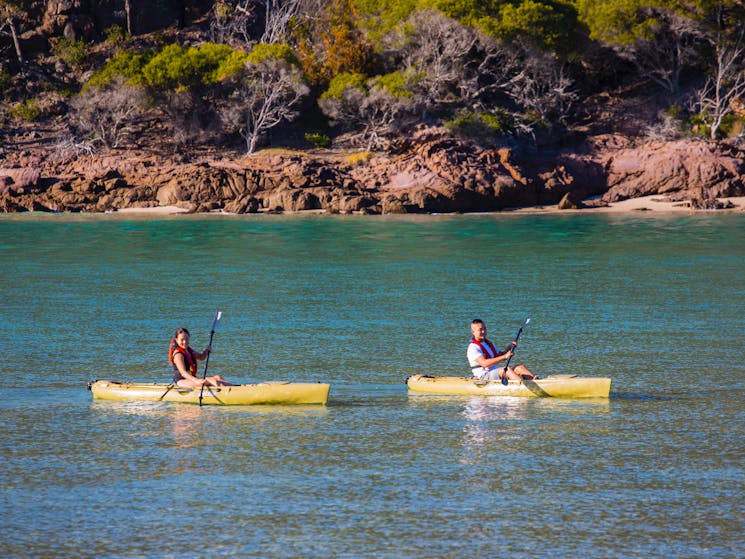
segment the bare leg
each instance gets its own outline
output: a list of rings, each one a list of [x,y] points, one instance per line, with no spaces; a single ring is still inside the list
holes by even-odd
[[[514,368],[513,372],[516,374],[516,378],[531,379],[537,379],[538,377],[530,372],[525,365],[520,364]]]
[[[193,382],[188,379],[181,378],[176,384],[176,386],[184,388],[195,388],[199,386]]]
[[[207,382],[213,386],[233,386],[233,384],[225,380],[219,375],[211,376],[206,378]]]
[[[506,373],[504,373],[505,369],[504,367],[503,367],[499,369],[500,371],[500,377],[501,379],[504,374],[506,374],[508,380],[520,380],[523,378],[511,367],[507,368]]]

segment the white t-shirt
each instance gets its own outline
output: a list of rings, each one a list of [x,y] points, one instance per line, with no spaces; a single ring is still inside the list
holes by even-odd
[[[478,344],[472,342],[468,344],[467,353],[467,358],[473,375],[478,378],[483,378],[493,371],[499,368],[498,363],[487,368],[482,367],[479,365],[477,360],[480,355],[487,359],[496,357],[496,354],[491,356],[491,351],[487,343],[480,344],[486,349],[486,355]]]

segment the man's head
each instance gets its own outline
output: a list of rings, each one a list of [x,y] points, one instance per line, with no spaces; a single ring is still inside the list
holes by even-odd
[[[486,327],[484,323],[481,319],[476,318],[471,321],[471,332],[474,338],[478,341],[483,341],[486,337]]]

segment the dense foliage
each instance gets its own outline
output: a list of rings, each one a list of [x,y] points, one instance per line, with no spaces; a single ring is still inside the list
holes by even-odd
[[[68,104],[74,133],[93,144],[122,145],[132,121],[145,112],[163,115],[180,144],[221,141],[234,133],[244,138],[248,152],[257,147],[270,129],[297,129],[301,138],[327,138],[326,134],[373,148],[384,147],[391,138],[418,123],[442,125],[489,143],[509,138],[535,139],[538,135],[559,137],[570,127],[586,120],[594,99],[631,91],[655,100],[655,110],[648,122],[648,132],[667,138],[688,134],[739,139],[743,133],[745,82],[745,4],[736,0],[221,0],[200,3],[202,9],[181,10],[164,30],[172,30],[191,16],[193,34],[188,43],[178,37],[139,32],[132,10],[143,5],[129,2],[125,21],[110,13],[114,26],[48,37],[49,51],[25,49],[21,34],[42,24],[44,2],[0,0],[1,65],[0,80],[6,98],[12,95],[8,72],[19,73],[51,53],[68,69],[79,74],[79,93]],[[17,100],[8,117],[29,114],[30,96]],[[107,19],[97,9],[92,7],[91,22]],[[107,57],[88,55],[96,49]]]

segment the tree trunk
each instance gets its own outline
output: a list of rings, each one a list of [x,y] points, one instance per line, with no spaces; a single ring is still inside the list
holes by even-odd
[[[133,35],[132,14],[132,0],[125,0],[125,9],[126,17],[127,33],[131,36]]]
[[[254,132],[249,134],[246,139],[247,141],[247,150],[246,155],[254,153],[258,139],[258,134]]]
[[[25,64],[16,28],[15,23],[12,16],[8,16],[7,22],[9,26],[13,40],[14,45],[18,60],[21,65]]]

